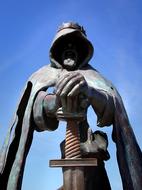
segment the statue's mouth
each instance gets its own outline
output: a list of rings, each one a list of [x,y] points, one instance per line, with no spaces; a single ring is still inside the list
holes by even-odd
[[[71,58],[68,58],[64,60],[63,64],[66,69],[70,70],[74,69],[76,65],[76,61]]]

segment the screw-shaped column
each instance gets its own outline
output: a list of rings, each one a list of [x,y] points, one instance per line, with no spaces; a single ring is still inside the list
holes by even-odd
[[[81,158],[80,142],[80,140],[79,129],[76,121],[70,120],[67,123],[66,133],[65,148],[65,158]]]

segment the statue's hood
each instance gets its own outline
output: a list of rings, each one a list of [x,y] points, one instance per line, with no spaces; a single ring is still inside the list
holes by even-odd
[[[62,27],[59,29],[54,38],[50,49],[50,54],[51,66],[57,68],[62,68],[61,55],[63,51],[64,44],[68,42],[71,42],[76,44],[78,53],[80,55],[79,62],[76,69],[80,69],[83,66],[88,63],[88,61],[92,58],[94,49],[91,43],[87,38],[86,34],[82,26],[81,28],[78,24],[70,23],[64,23]]]

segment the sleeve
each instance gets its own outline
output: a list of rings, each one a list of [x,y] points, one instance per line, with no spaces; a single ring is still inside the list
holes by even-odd
[[[56,130],[58,127],[58,123],[60,122],[56,119],[55,112],[55,98],[50,94],[45,93],[47,92],[41,91],[40,91],[37,96],[34,103],[33,108],[33,118],[36,126],[36,130],[40,132],[41,131],[49,130],[50,131]]]
[[[106,91],[98,89],[92,89],[91,95],[90,97],[90,101],[93,108],[97,116],[97,126],[102,127],[106,126],[110,126],[113,122],[114,118],[114,103],[112,95]]]

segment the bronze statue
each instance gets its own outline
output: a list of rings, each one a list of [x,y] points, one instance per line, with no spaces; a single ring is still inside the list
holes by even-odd
[[[93,133],[89,127],[87,119],[87,109],[91,104],[97,116],[97,125],[101,127],[113,125],[113,132],[112,137],[114,142],[116,143],[118,164],[122,180],[124,190],[141,190],[142,184],[142,154],[135,137],[127,116],[122,100],[115,87],[96,70],[89,65],[89,61],[93,55],[93,47],[91,43],[87,38],[85,31],[79,24],[71,23],[64,23],[59,29],[53,41],[50,51],[50,64],[42,68],[33,74],[29,79],[26,85],[17,110],[13,124],[9,129],[8,135],[1,151],[0,160],[0,186],[1,190],[21,190],[23,173],[27,155],[31,145],[34,129],[40,132],[46,130],[56,130],[59,125],[59,120],[63,119],[67,121],[69,130],[72,130],[72,125],[74,122],[80,132],[76,131],[75,132],[77,136],[79,134],[80,141],[79,148],[77,143],[71,146],[67,146],[63,141],[61,145],[62,158],[84,158],[89,157],[98,159],[99,163],[97,167],[86,167],[84,170],[85,181],[84,185],[86,190],[91,190],[95,189],[107,190],[111,189],[104,166],[103,160],[109,159],[109,154],[107,150],[107,136],[103,132],[97,131]],[[50,87],[54,87],[54,92],[49,94],[48,90]],[[72,146],[74,146],[75,152],[71,151]]]

